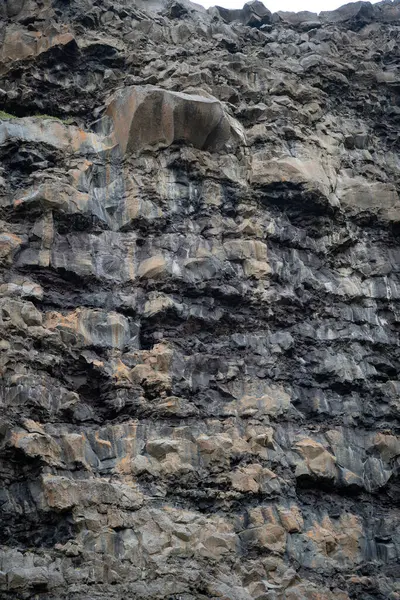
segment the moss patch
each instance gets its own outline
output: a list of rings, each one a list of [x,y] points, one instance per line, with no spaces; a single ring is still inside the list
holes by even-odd
[[[55,120],[66,125],[69,125],[73,123],[73,119],[72,118],[64,119],[59,118],[55,116],[44,114],[36,114],[32,117],[45,120],[52,119],[50,120]]]
[[[62,119],[51,115],[43,114],[37,114],[33,115],[27,115],[27,118],[31,117],[32,118],[47,120],[55,120],[66,125],[70,125],[74,123],[74,119],[70,118],[66,119]],[[0,120],[18,119],[19,117],[16,116],[1,110],[0,111]]]
[[[0,120],[2,120],[16,118],[15,116],[4,111],[1,111],[0,109]]]

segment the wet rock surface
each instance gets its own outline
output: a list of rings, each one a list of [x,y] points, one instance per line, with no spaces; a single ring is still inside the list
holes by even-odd
[[[238,11],[203,7],[184,0],[101,0],[9,0],[0,5],[0,205],[0,366],[1,378],[0,599],[47,600],[143,599],[316,600],[395,600],[400,598],[399,416],[400,204],[399,196],[400,2],[355,2],[330,13],[272,13],[257,1]]]

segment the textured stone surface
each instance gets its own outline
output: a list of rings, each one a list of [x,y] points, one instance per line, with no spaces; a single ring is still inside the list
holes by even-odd
[[[240,142],[245,145],[245,137],[241,125],[225,112],[220,102],[215,98],[169,91],[151,86],[133,86],[124,89],[111,99],[108,105],[105,118],[110,117],[117,142],[122,152],[139,152],[145,150],[155,150],[170,146],[175,142],[181,142],[205,150],[225,150],[233,149]]]
[[[355,2],[333,12],[272,13],[259,2],[251,2],[241,10],[205,9],[187,0],[8,0],[0,4],[0,106],[0,154],[0,519],[0,599],[34,600],[217,600],[398,600],[400,596],[400,435],[399,326],[400,318],[399,1]]]

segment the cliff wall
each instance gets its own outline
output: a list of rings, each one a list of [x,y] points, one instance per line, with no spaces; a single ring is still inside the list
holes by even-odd
[[[258,1],[240,10],[206,9],[185,0],[3,0],[0,7],[0,360],[1,385],[0,594],[1,600],[219,600],[400,600],[400,436],[400,198],[400,1],[356,2],[329,13],[271,13]]]

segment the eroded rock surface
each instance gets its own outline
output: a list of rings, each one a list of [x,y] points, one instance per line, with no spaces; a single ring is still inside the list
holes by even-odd
[[[8,0],[0,5],[0,215],[1,530],[0,539],[0,599],[28,600],[168,599],[179,600],[399,600],[400,539],[400,379],[399,323],[400,319],[399,1],[355,2],[332,12],[274,13],[256,0],[238,11],[202,7],[187,0],[41,0]]]
[[[175,141],[187,144],[199,149],[211,151],[228,151],[233,149],[240,143],[245,144],[245,136],[241,125],[225,112],[222,105],[217,99],[203,95],[194,95],[172,92],[151,86],[132,86],[122,90],[109,102],[105,116],[111,118],[115,138],[122,152],[139,152],[147,150],[154,150],[171,146]]]

